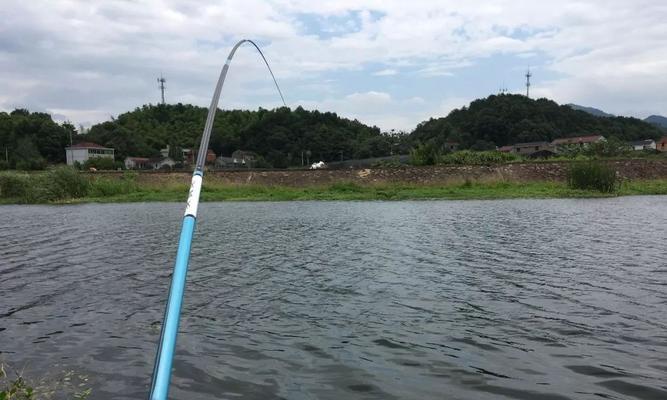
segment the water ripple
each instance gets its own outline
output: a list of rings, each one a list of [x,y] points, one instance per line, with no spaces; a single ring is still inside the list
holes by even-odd
[[[492,399],[500,397],[519,399],[667,399],[664,377],[667,370],[667,277],[664,259],[664,240],[667,236],[667,198],[658,196],[596,200],[539,200],[444,202],[384,202],[204,203],[192,254],[171,393],[173,399],[239,398],[244,399]],[[147,393],[179,231],[182,204],[155,204],[1,207],[0,254],[0,357],[37,375],[57,364],[90,375],[96,399],[141,398]]]

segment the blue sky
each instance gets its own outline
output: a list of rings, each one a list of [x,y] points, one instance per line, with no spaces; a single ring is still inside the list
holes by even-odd
[[[0,30],[0,110],[23,107],[52,113],[56,119],[89,125],[160,98],[156,79],[162,72],[167,80],[166,101],[208,105],[218,73],[232,45],[241,38],[252,38],[261,45],[277,76],[289,105],[330,111],[390,130],[410,130],[425,119],[447,115],[449,111],[506,88],[513,93],[525,93],[525,72],[529,65],[533,73],[532,96],[597,107],[614,114],[643,117],[653,114],[667,114],[667,23],[667,3],[657,0],[564,0],[557,3],[520,0],[456,1],[339,0],[335,1],[279,0],[212,1],[187,2],[166,0],[81,2],[70,0],[31,2],[9,0]],[[221,108],[272,108],[281,103],[261,60],[250,46],[237,52],[221,101]]]

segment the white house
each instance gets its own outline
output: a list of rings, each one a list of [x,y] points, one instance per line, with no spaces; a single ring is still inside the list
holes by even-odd
[[[126,157],[125,161],[124,162],[126,169],[145,169],[147,166],[149,162],[149,158],[135,157]]]
[[[166,168],[169,169],[173,169],[176,164],[174,160],[169,157],[166,157],[162,158],[156,158],[150,159],[150,162],[153,168],[157,170]]]
[[[76,161],[82,164],[89,159],[97,157],[104,158],[110,158],[114,161],[114,149],[105,147],[91,142],[85,142],[74,145],[65,148],[67,165],[74,165]]]
[[[647,140],[643,140],[631,142],[630,145],[635,151],[650,150],[656,150],[656,143],[653,139],[649,139]]]

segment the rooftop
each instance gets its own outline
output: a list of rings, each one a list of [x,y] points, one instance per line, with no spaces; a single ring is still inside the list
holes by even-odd
[[[573,144],[584,143],[590,143],[597,142],[605,137],[601,135],[587,135],[589,136],[584,136],[564,138],[560,138],[553,140],[552,144],[557,145]]]
[[[99,149],[108,149],[112,150],[112,148],[107,147],[91,142],[81,142],[68,147],[66,148],[69,149],[88,149],[92,148]]]
[[[550,144],[549,142],[544,141],[540,141],[538,142],[534,142],[518,143],[513,146],[516,147],[525,147],[542,146],[546,146]]]

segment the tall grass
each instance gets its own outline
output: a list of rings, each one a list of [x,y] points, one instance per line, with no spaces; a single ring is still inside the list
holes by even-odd
[[[79,174],[76,170],[70,167],[58,167],[45,173],[33,174],[18,172],[5,172],[0,175],[0,198],[15,199],[22,203],[42,203],[52,201],[83,197],[87,195],[89,188],[89,183],[87,179]]]
[[[439,162],[443,164],[466,165],[485,165],[498,164],[522,160],[519,155],[511,153],[504,153],[496,151],[474,151],[464,150],[444,155],[440,158]]]
[[[606,164],[599,162],[585,162],[583,163],[573,163],[568,170],[567,179],[568,186],[573,189],[588,190],[598,191],[604,193],[613,193],[618,191],[620,183],[615,170]]]
[[[104,197],[127,194],[135,192],[139,190],[139,188],[136,182],[137,174],[131,171],[126,171],[120,179],[111,179],[104,177],[93,178],[90,183],[89,195],[92,197]]]

